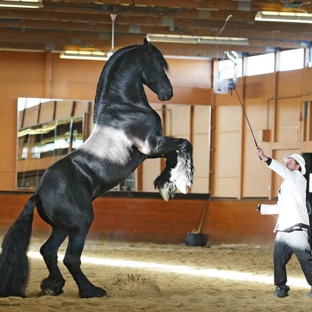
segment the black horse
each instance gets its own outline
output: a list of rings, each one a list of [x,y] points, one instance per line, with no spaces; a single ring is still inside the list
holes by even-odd
[[[50,274],[41,283],[41,294],[57,296],[62,293],[65,281],[57,265],[57,251],[67,236],[68,238],[67,250],[63,262],[77,283],[80,298],[101,297],[106,296],[106,291],[92,284],[83,273],[80,267],[85,240],[94,217],[92,201],[100,195],[118,184],[137,168],[146,158],[166,157],[166,167],[154,183],[166,201],[175,195],[177,186],[184,194],[192,184],[193,173],[192,156],[192,146],[187,140],[171,138],[162,135],[162,127],[159,115],[150,107],[144,90],[143,83],[156,93],[160,101],[169,100],[173,95],[172,86],[166,74],[168,66],[164,58],[157,48],[144,40],[144,44],[131,46],[120,49],[107,62],[100,76],[95,99],[94,127],[90,136],[80,148],[55,163],[45,171],[35,194],[30,197],[18,218],[5,235],[2,244],[2,251],[0,255],[0,297],[15,296],[25,297],[29,271],[27,253],[30,240],[34,209],[36,207],[41,218],[52,227],[52,233],[40,250]]]

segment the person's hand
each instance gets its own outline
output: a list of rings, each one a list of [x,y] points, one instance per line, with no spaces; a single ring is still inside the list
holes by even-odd
[[[255,208],[256,211],[260,212],[261,210],[261,204],[258,204]]]
[[[268,159],[269,158],[265,155],[263,150],[259,147],[257,147],[257,153],[261,160],[267,161]]]

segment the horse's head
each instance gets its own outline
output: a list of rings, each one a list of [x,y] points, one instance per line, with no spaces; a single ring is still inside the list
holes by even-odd
[[[145,39],[143,45],[135,45],[124,47],[115,52],[105,65],[102,71],[98,84],[95,98],[94,117],[94,122],[98,122],[101,114],[107,107],[116,103],[136,103],[145,103],[147,100],[142,83],[148,86],[153,92],[157,94],[159,100],[163,101],[171,99],[173,95],[172,86],[167,76],[168,64],[158,49],[152,45]]]
[[[163,101],[171,99],[173,95],[173,91],[172,86],[168,77],[166,73],[168,69],[168,65],[166,61],[161,53],[156,47],[152,45],[144,38],[145,55],[144,60],[144,64],[142,74],[143,83],[148,86],[151,90],[157,94],[159,100]]]

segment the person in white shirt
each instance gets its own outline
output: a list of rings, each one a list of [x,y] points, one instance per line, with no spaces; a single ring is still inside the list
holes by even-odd
[[[304,176],[306,171],[304,158],[297,154],[284,157],[285,165],[265,155],[262,149],[258,146],[257,154],[268,166],[271,169],[284,179],[279,190],[277,203],[272,205],[260,204],[255,208],[262,214],[278,214],[277,223],[274,230],[276,234],[273,256],[274,260],[274,283],[276,287],[275,292],[269,296],[282,298],[287,297],[290,289],[286,284],[287,280],[286,266],[293,254],[297,257],[308,284],[311,286],[311,290],[304,297],[312,297],[312,263],[310,242],[309,235],[310,229],[309,218],[306,203],[306,192],[307,182]]]

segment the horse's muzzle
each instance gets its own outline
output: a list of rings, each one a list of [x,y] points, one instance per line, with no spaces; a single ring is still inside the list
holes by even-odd
[[[160,92],[158,95],[158,99],[161,101],[165,101],[170,100],[173,96],[173,90],[171,89],[172,90],[164,91]]]

